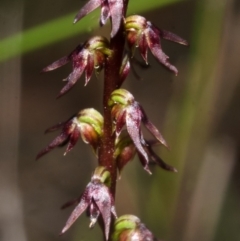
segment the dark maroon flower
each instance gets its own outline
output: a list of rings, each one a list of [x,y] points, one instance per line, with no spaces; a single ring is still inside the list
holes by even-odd
[[[115,220],[113,233],[111,239],[113,241],[160,241],[160,240],[156,238],[153,234],[145,225],[139,218],[133,215],[122,215],[122,216]]]
[[[100,214],[104,223],[104,231],[106,239],[108,241],[111,220],[113,215],[116,219],[117,216],[114,204],[114,200],[109,189],[111,180],[110,179],[110,174],[105,167],[97,167],[91,179],[91,182],[87,186],[80,199],[78,204],[70,216],[61,232],[62,234],[66,232],[72,225],[81,214],[86,210],[87,210],[90,216],[90,229],[94,226]]]
[[[143,17],[138,15],[133,15],[125,18],[125,30],[127,35],[127,39],[129,47],[133,50],[137,47],[139,47],[140,53],[143,58],[147,64],[147,53],[149,48],[152,53],[158,61],[166,67],[177,75],[178,71],[176,67],[170,64],[168,60],[169,58],[162,50],[161,45],[161,41],[160,43],[161,38],[169,40],[184,45],[188,45],[188,42],[180,37],[170,32],[163,30],[159,29],[150,22]]]
[[[90,39],[83,44],[78,46],[72,53],[58,60],[44,68],[43,72],[51,71],[60,67],[66,64],[71,61],[72,62],[73,70],[71,74],[63,81],[67,81],[67,84],[63,87],[58,96],[59,97],[69,91],[76,83],[85,70],[85,86],[88,83],[93,73],[94,69],[99,73],[104,66],[106,58],[112,54],[112,52],[109,48],[109,44],[108,40],[104,37],[99,36],[95,36]]]
[[[73,148],[81,135],[83,141],[88,144],[92,146],[95,152],[97,151],[100,139],[102,135],[103,118],[101,114],[93,108],[88,108],[90,109],[85,109],[81,111],[74,117],[66,121],[53,126],[46,130],[46,132],[54,131],[62,128],[61,132],[50,144],[39,152],[36,159],[40,158],[42,156],[50,151],[56,147],[64,144],[69,141],[67,148],[64,155],[68,153]]]
[[[148,118],[140,104],[136,101],[131,93],[124,89],[118,89],[113,91],[110,97],[109,104],[112,108],[112,117],[114,121],[114,130],[118,137],[125,125],[127,130],[127,131],[137,149],[148,163],[148,156],[145,150],[143,145],[144,141],[143,135],[141,129],[141,124],[142,122],[145,126],[152,134],[157,140],[165,146],[169,147],[161,134],[158,130]]]
[[[116,34],[120,26],[123,16],[123,9],[124,7],[123,0],[89,0],[80,10],[76,16],[74,20],[74,24],[75,23],[94,10],[99,7],[101,7],[100,25],[105,25],[108,19],[111,18],[112,27],[111,36],[112,37]]]
[[[170,171],[177,172],[177,170],[173,167],[164,162],[153,150],[153,146],[159,143],[155,141],[147,141],[142,139],[141,143],[146,153],[147,153],[148,159],[146,159],[144,155],[142,155],[141,151],[140,153],[134,144],[133,140],[132,140],[128,134],[129,133],[124,133],[119,136],[116,140],[114,157],[115,157],[118,169],[120,173],[125,165],[134,158],[134,157],[137,152],[140,161],[145,170],[150,174],[151,174],[151,172],[149,168],[149,164],[155,164],[159,166],[165,170]]]

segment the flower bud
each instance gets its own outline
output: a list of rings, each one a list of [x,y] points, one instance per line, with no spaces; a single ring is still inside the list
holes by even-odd
[[[112,236],[112,241],[157,241],[157,240],[152,233],[152,232],[147,229],[145,225],[141,222],[139,218],[133,215],[123,215],[116,220],[114,226],[114,230]]]
[[[114,156],[116,161],[117,167],[120,173],[125,165],[134,158],[134,157],[136,153],[136,148],[133,142],[130,137],[126,132],[125,135],[120,135],[116,140]]]
[[[112,186],[111,185],[111,177],[110,173],[107,169],[106,167],[100,166],[96,168],[93,175],[91,180],[92,182],[97,180],[102,183],[106,185],[108,187]]]
[[[94,130],[98,136],[102,136],[103,132],[102,134],[103,122],[103,118],[101,114],[93,108],[87,108],[89,109],[85,109],[79,112],[77,116],[77,120],[80,126],[82,125],[80,124],[86,124],[92,126]]]
[[[147,21],[144,17],[137,15],[130,15],[132,16],[128,16],[125,20],[125,31],[128,32],[139,32],[144,31],[147,25]]]
[[[111,106],[118,104],[119,104],[123,106],[127,106],[133,103],[134,99],[133,95],[128,91],[124,89],[116,89],[118,90],[113,91],[111,95],[109,100],[108,105]]]
[[[85,48],[89,50],[90,52],[95,53],[95,51],[98,51],[107,56],[111,56],[112,54],[112,50],[109,49],[110,45],[109,46],[109,42],[106,37],[100,36],[94,36],[87,41],[85,45]]]

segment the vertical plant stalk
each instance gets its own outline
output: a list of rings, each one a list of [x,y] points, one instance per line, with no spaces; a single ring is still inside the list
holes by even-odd
[[[121,25],[115,36],[111,38],[110,43],[112,51],[113,49],[113,54],[108,60],[105,65],[104,80],[103,103],[103,109],[104,123],[103,132],[104,134],[99,151],[99,165],[107,167],[110,173],[111,177],[111,187],[110,187],[113,197],[115,197],[116,185],[117,173],[117,169],[114,157],[115,134],[113,134],[112,129],[112,124],[111,109],[108,105],[108,101],[112,92],[118,88],[118,84],[120,80],[120,76],[119,74],[121,65],[125,42],[124,30],[123,21]],[[125,17],[128,4],[128,0],[124,1],[124,17]]]
[[[131,65],[128,56],[123,58],[125,47],[125,38],[131,53],[137,46],[143,59],[147,63],[148,48],[160,64],[174,73],[178,73],[178,69],[168,61],[169,57],[163,52],[161,45],[161,38],[188,46],[188,42],[175,34],[158,28],[144,17],[137,15],[125,17],[129,0],[89,0],[80,10],[74,19],[74,23],[80,20],[99,6],[101,9],[100,26],[105,24],[110,17],[112,28],[110,41],[101,36],[96,36],[81,44],[68,55],[63,57],[44,68],[43,72],[51,71],[72,61],[73,70],[67,78],[67,83],[58,94],[58,98],[70,90],[85,71],[85,86],[89,81],[94,69],[104,70],[103,107],[103,117],[99,112],[92,108],[82,110],[66,121],[49,128],[46,132],[62,129],[61,133],[46,147],[38,153],[37,159],[57,147],[69,141],[65,154],[73,148],[80,137],[86,144],[90,144],[98,157],[98,166],[95,170],[89,182],[81,196],[63,205],[63,209],[73,204],[77,204],[62,230],[61,235],[66,232],[83,212],[87,212],[90,219],[90,229],[98,222],[104,234],[104,240],[120,241],[125,240],[147,240],[152,241],[157,240],[136,215],[128,215],[118,218],[115,206],[115,198],[117,174],[137,154],[145,171],[151,174],[149,167],[150,159],[165,170],[176,172],[175,168],[167,164],[153,151],[152,147],[158,142],[167,147],[167,143],[157,128],[150,120],[141,105],[129,91],[120,88],[123,81],[128,75]],[[143,123],[156,140],[145,140],[141,127]]]

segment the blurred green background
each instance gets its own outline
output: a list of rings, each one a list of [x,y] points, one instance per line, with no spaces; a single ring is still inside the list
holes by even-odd
[[[161,148],[156,150],[164,160],[178,169],[178,173],[170,173],[155,167],[151,167],[153,175],[149,176],[142,168],[137,159],[130,163],[124,170],[118,183],[116,204],[119,215],[129,213],[138,215],[147,226],[160,238],[167,241],[240,241],[240,178],[239,150],[240,144],[240,94],[240,70],[239,66],[240,46],[240,0],[195,0],[190,1],[172,0],[130,0],[129,13],[142,14],[160,28],[171,31],[188,40],[190,44],[188,48],[162,40],[163,51],[170,57],[170,61],[179,69],[179,76],[176,77],[161,66],[149,55],[150,68],[146,70],[135,68],[143,80],[137,80],[131,73],[123,87],[129,89],[143,106],[149,117],[164,135],[170,146],[170,151]],[[96,34],[109,35],[109,26],[98,28],[99,11],[94,12],[74,26],[72,21],[76,13],[85,2],[80,0],[63,1],[0,0],[0,114],[0,241],[17,241],[102,240],[100,231],[97,226],[92,230],[88,229],[88,219],[83,215],[67,233],[60,237],[58,235],[72,209],[60,210],[62,204],[80,195],[87,183],[96,164],[96,160],[89,147],[80,142],[74,150],[64,157],[62,148],[56,149],[38,161],[34,161],[37,152],[51,141],[58,133],[43,135],[44,130],[51,125],[67,119],[82,108],[93,107],[101,111],[102,75],[98,80],[94,75],[86,88],[82,78],[69,93],[56,101],[55,98],[63,85],[62,80],[71,72],[71,65],[46,74],[39,74],[42,68],[72,51],[79,43]]]

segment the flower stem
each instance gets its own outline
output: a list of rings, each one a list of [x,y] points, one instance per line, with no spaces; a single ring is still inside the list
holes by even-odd
[[[103,136],[99,151],[99,165],[107,167],[111,175],[111,192],[114,198],[115,196],[116,187],[117,171],[117,167],[114,158],[114,154],[115,136],[112,132],[112,126],[111,109],[108,105],[108,101],[112,92],[118,88],[118,84],[120,81],[120,76],[119,74],[122,61],[123,54],[125,42],[124,30],[123,21],[121,25],[115,36],[111,38],[110,43],[112,51],[113,49],[113,54],[107,61],[105,66],[104,79],[103,101],[103,105],[104,111],[103,109],[104,117]],[[128,3],[128,0],[124,0],[124,18],[125,16]]]

